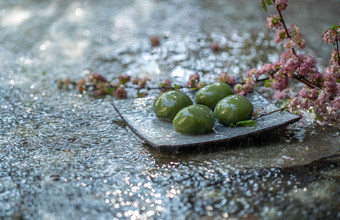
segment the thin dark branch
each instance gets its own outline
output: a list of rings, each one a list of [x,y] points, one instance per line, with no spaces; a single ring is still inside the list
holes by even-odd
[[[289,33],[288,29],[283,18],[281,11],[277,5],[276,8],[279,14],[281,23],[282,23],[288,38],[291,39],[291,37]],[[292,51],[294,55],[297,55],[296,52],[294,48],[292,48]]]
[[[321,89],[318,86],[308,80],[303,76],[297,75],[299,74],[294,73],[293,78],[297,79],[298,81],[302,82],[311,88],[316,89]],[[277,5],[276,8],[279,14],[280,18],[280,20],[282,23],[288,38],[291,39],[291,37],[288,30],[282,15],[281,11]],[[295,50],[296,49],[292,48],[292,52],[295,56],[297,55]]]
[[[336,41],[337,51],[338,65],[340,65],[340,54],[339,49],[338,36],[338,32],[336,35]]]
[[[311,88],[316,89],[320,89],[320,88],[305,78],[305,77],[297,75],[298,74],[294,74],[293,77],[294,78],[310,87]]]
[[[168,89],[171,90],[175,89],[175,87],[151,87],[147,86],[143,88],[139,88],[138,86],[133,86],[125,85],[126,88],[136,89],[139,90],[143,89],[150,90]],[[182,88],[186,88],[190,89],[193,87],[181,86],[177,86],[177,88],[182,89]]]
[[[260,118],[267,115],[277,112],[281,112],[287,109],[287,107],[283,107],[285,108],[282,108],[275,110],[271,112],[261,114],[255,118]]]

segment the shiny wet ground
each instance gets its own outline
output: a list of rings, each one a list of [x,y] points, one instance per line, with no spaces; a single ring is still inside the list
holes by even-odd
[[[339,149],[339,128],[315,126],[307,128],[296,125],[267,134],[203,151],[164,153],[146,146],[133,134],[112,108],[112,97],[98,98],[79,94],[75,90],[57,89],[57,79],[69,77],[75,81],[94,71],[99,72],[109,78],[122,74],[149,76],[156,80],[170,78],[179,83],[196,71],[204,74],[204,80],[213,80],[220,71],[224,70],[237,76],[249,68],[256,67],[269,60],[276,60],[280,48],[270,43],[273,36],[263,29],[265,16],[258,2],[240,1],[182,1],[97,1],[87,2],[65,1],[0,1],[1,36],[0,43],[0,218],[49,219],[93,219],[126,218],[195,219],[235,217],[242,218],[293,219],[331,219],[340,218],[340,178]],[[329,47],[321,45],[320,35],[327,27],[337,22],[338,5],[335,0],[326,5],[317,0],[291,2],[287,20],[300,26],[309,43],[308,48],[319,58],[321,65],[327,64]],[[156,34],[162,36],[161,47],[154,49],[150,47],[148,37]],[[219,42],[226,50],[216,54],[212,53],[208,47],[214,42]],[[131,98],[135,96],[134,90],[129,92]]]

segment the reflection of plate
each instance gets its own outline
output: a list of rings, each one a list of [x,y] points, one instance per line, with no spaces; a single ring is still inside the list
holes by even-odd
[[[256,120],[257,125],[253,127],[239,127],[233,128],[224,126],[218,123],[215,124],[213,132],[204,135],[190,136],[177,133],[170,122],[166,122],[158,119],[153,112],[152,105],[155,97],[148,97],[146,98],[142,98],[123,100],[118,100],[113,102],[113,106],[119,114],[127,123],[135,133],[152,146],[158,148],[174,148],[206,144],[226,142],[230,140],[256,134],[295,122],[299,120],[298,116],[285,111],[281,112],[276,112],[257,119]],[[247,96],[254,106],[254,109],[261,109],[261,114],[271,112],[278,109],[278,108],[256,92]]]

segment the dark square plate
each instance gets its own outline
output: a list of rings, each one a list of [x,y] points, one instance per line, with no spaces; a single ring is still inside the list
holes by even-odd
[[[290,113],[286,111],[273,113],[256,119],[256,126],[250,127],[226,127],[216,122],[214,128],[213,132],[203,135],[182,135],[174,130],[172,123],[163,121],[158,119],[153,111],[152,106],[155,97],[148,97],[144,98],[140,98],[114,101],[113,106],[121,117],[125,120],[128,125],[139,137],[152,146],[158,148],[177,148],[191,146],[202,146],[202,144],[210,144],[226,142],[235,139],[253,135],[295,122],[299,120],[299,116]],[[278,109],[277,107],[262,96],[257,93],[253,93],[246,96],[254,106],[254,110],[261,109],[260,114],[271,112]]]

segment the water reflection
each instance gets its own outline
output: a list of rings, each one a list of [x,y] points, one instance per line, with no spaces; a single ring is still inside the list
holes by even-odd
[[[27,20],[31,17],[31,12],[22,8],[18,7],[16,7],[5,14],[1,20],[1,25],[7,27],[17,26],[21,24]]]

